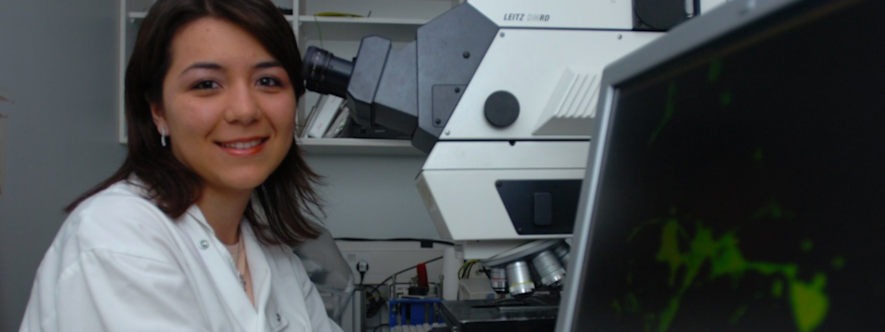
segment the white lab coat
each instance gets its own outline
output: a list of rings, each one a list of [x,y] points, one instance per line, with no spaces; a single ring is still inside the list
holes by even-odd
[[[246,222],[241,226],[252,281],[255,307],[249,300],[235,273],[229,253],[215,235],[198,206],[192,206],[174,222],[145,197],[143,189],[131,183],[120,182],[84,201],[67,218],[40,265],[20,331],[342,331],[328,316],[319,293],[309,278],[299,258],[287,247],[262,245]]]

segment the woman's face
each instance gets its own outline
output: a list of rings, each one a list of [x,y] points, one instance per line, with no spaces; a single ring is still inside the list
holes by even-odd
[[[232,193],[245,193],[260,185],[282,161],[293,142],[296,100],[293,86],[288,75],[278,60],[271,56],[254,36],[234,24],[215,18],[202,18],[186,25],[176,33],[171,43],[171,63],[164,79],[162,104],[151,104],[151,110],[158,130],[165,128],[170,140],[173,155],[203,180],[207,190]]]

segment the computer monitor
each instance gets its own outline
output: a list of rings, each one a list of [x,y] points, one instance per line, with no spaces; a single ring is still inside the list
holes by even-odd
[[[568,270],[556,331],[881,331],[885,326],[885,0],[801,1],[748,1],[734,1],[677,27],[663,37],[605,68],[600,101]]]

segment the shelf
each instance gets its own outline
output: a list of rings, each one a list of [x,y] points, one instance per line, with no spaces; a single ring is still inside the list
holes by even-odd
[[[147,13],[146,11],[132,11],[134,12],[129,12],[127,16],[128,16],[129,19],[143,19],[146,17]],[[294,16],[292,15],[284,15],[287,21],[292,22],[295,20]]]
[[[426,19],[404,18],[390,18],[368,17],[341,17],[321,16],[303,15],[299,17],[299,22],[314,23],[343,24],[367,24],[390,25],[422,25],[430,21]]]
[[[425,156],[425,154],[412,146],[410,140],[378,139],[336,138],[313,139],[311,138],[302,138],[297,140],[297,143],[307,155],[386,155],[409,156]]]
[[[396,42],[410,42],[415,40],[417,28],[430,21],[426,19],[402,18],[389,18],[371,17],[363,18],[341,17],[316,17],[316,21],[313,16],[299,16],[299,23],[303,37],[309,40],[317,40],[321,38],[325,40],[350,40],[358,42],[365,36],[372,35],[378,35]]]

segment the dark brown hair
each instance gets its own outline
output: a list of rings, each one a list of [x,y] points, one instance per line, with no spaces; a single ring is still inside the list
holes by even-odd
[[[243,28],[259,41],[274,58],[282,63],[294,87],[296,97],[301,97],[305,90],[300,74],[301,60],[293,31],[280,10],[267,0],[160,0],[153,5],[139,30],[125,76],[125,107],[127,127],[128,153],[123,165],[110,177],[78,198],[64,210],[69,213],[84,200],[117,182],[125,180],[134,175],[144,182],[151,197],[162,211],[175,220],[201,197],[202,180],[174,157],[170,149],[161,146],[160,136],[152,119],[150,102],[162,103],[162,84],[171,62],[171,42],[176,32],[185,25],[202,17],[214,17],[230,22]],[[320,176],[311,170],[301,156],[298,146],[294,141],[280,166],[254,191],[253,200],[257,199],[267,220],[261,220],[251,204],[247,205],[245,216],[263,243],[295,245],[307,239],[314,239],[319,233],[311,224],[308,216],[318,218],[317,211],[322,213],[320,199],[312,187],[320,182]]]

